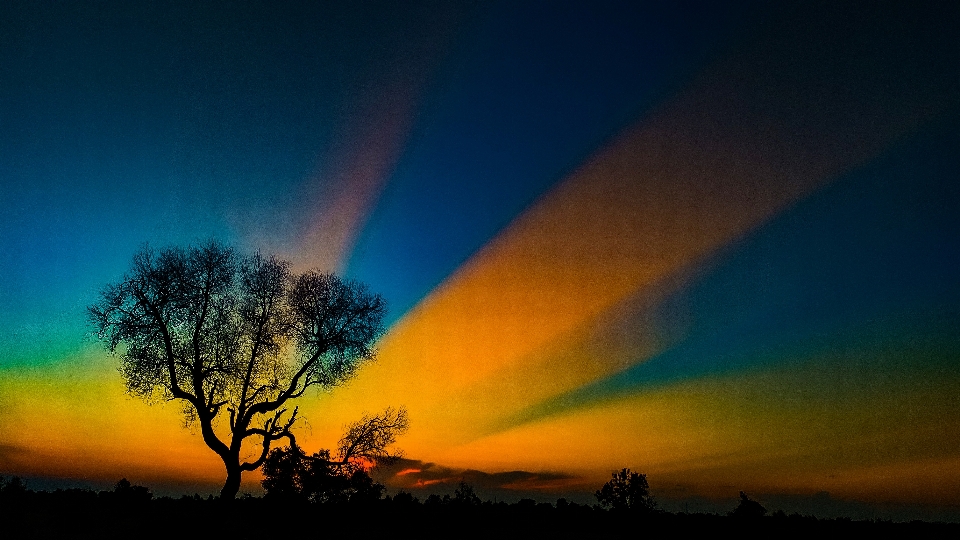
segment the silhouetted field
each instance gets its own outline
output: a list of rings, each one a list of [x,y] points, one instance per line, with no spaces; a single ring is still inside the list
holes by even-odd
[[[291,499],[244,497],[230,501],[198,497],[156,498],[145,488],[126,484],[125,489],[100,492],[76,489],[49,492],[7,488],[0,495],[3,538],[258,538],[386,538],[391,537],[442,538],[460,537],[557,538],[640,537],[652,534],[687,535],[735,534],[741,536],[772,536],[827,535],[838,537],[881,532],[924,537],[960,537],[960,524],[876,521],[856,521],[774,513],[769,516],[745,518],[730,515],[673,513],[650,511],[611,510],[559,500],[555,505],[525,500],[513,504],[486,502],[462,503],[454,499],[433,497],[422,502],[407,494],[359,503],[315,503]]]

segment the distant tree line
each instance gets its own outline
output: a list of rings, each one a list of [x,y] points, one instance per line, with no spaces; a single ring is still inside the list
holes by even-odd
[[[32,538],[93,537],[167,536],[189,530],[192,536],[226,535],[244,537],[290,534],[314,535],[320,530],[330,535],[347,537],[414,534],[421,538],[498,534],[572,537],[622,534],[624,528],[651,527],[677,534],[749,533],[754,534],[875,534],[879,532],[925,536],[958,537],[960,524],[823,519],[778,511],[768,516],[765,508],[741,491],[738,503],[728,514],[672,513],[659,509],[650,494],[645,475],[622,469],[595,493],[599,504],[587,505],[560,499],[554,504],[525,499],[512,503],[483,501],[469,484],[461,481],[450,495],[431,495],[423,500],[405,491],[390,496],[363,468],[332,470],[315,465],[324,461],[289,462],[290,455],[277,450],[270,456],[277,468],[264,479],[264,497],[245,495],[232,501],[209,496],[155,497],[148,488],[120,479],[111,490],[59,489],[51,492],[31,490],[20,478],[0,479],[0,514],[4,532]],[[292,483],[268,483],[282,478],[275,473],[287,475],[292,470],[301,476]]]

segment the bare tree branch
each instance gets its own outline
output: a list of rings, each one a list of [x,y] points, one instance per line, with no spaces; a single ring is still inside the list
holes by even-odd
[[[393,460],[401,456],[389,452],[388,447],[396,442],[396,437],[408,429],[407,411],[402,407],[398,409],[388,408],[379,415],[365,415],[358,421],[348,426],[344,435],[339,442],[338,449],[340,460],[346,462],[362,458],[378,463]]]

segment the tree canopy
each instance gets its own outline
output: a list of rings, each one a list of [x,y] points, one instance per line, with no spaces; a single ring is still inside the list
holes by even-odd
[[[105,347],[119,357],[120,371],[129,393],[148,400],[180,400],[188,422],[198,423],[204,441],[223,461],[228,475],[220,497],[231,498],[238,493],[242,471],[253,471],[264,463],[274,442],[283,439],[299,451],[292,428],[298,419],[298,408],[288,408],[288,402],[304,395],[309,388],[330,389],[349,379],[363,363],[375,359],[375,342],[382,333],[386,306],[383,298],[360,283],[317,271],[293,274],[289,263],[274,256],[242,255],[230,247],[212,241],[200,246],[155,249],[144,247],[134,255],[131,268],[122,279],[103,288],[98,302],[88,307],[89,317]],[[391,442],[397,426],[375,424],[367,416],[356,440],[370,458]],[[253,459],[242,459],[252,451]]]

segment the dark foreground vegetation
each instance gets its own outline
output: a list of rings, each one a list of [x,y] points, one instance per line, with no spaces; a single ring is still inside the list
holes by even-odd
[[[75,489],[33,492],[17,479],[0,481],[0,536],[7,538],[321,538],[450,538],[454,537],[533,538],[581,538],[711,535],[735,534],[742,537],[827,535],[835,537],[884,532],[914,537],[959,537],[960,524],[823,519],[779,512],[767,515],[756,502],[745,506],[746,496],[727,515],[672,513],[659,511],[649,505],[626,507],[609,507],[575,504],[560,498],[555,504],[537,503],[529,498],[513,504],[480,500],[467,484],[461,484],[452,496],[432,496],[422,501],[408,493],[372,498],[369,492],[359,497],[322,502],[278,496],[247,497],[231,500],[185,496],[178,498],[154,497],[148,489],[122,480],[110,492]]]

